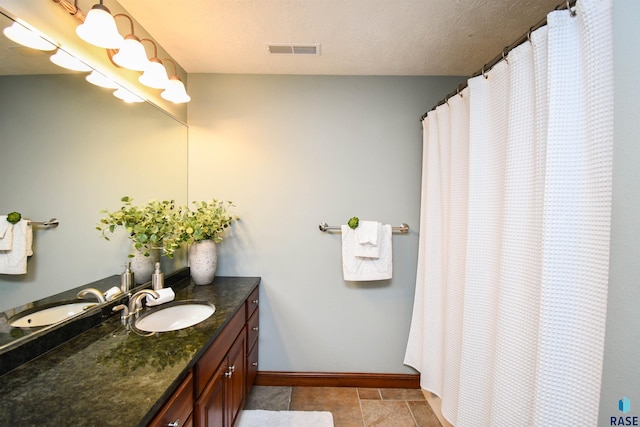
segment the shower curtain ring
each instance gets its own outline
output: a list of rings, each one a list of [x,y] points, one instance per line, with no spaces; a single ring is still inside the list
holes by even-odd
[[[482,67],[481,74],[485,79],[488,79],[488,75],[486,74],[485,73],[485,69],[486,63],[485,66]]]
[[[570,12],[570,16],[573,17],[577,16],[576,15],[576,11],[572,9],[570,4],[570,0],[567,0],[566,3],[567,10]]]
[[[506,54],[507,48],[504,48],[502,52],[502,58],[508,65],[509,63],[507,57],[507,52]]]

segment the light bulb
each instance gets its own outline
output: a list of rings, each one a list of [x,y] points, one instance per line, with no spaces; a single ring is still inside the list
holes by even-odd
[[[54,63],[59,66],[70,70],[83,72],[87,72],[93,70],[89,66],[77,58],[71,55],[65,51],[59,49],[56,53],[49,58]]]
[[[139,77],[139,81],[146,86],[157,89],[165,89],[169,83],[169,79],[167,75],[165,67],[162,64],[156,57],[150,60],[148,65],[143,74]]]
[[[107,49],[115,49],[119,48],[123,41],[122,37],[118,32],[115,22],[108,8],[100,4],[95,4],[85,17],[85,21],[76,28],[76,32],[79,37],[85,41],[99,47]]]
[[[113,94],[113,95],[127,103],[139,103],[144,102],[144,99],[135,94],[130,91],[123,88],[118,88],[120,89],[115,90]]]
[[[11,26],[4,28],[3,32],[10,40],[27,47],[44,51],[51,51],[56,49],[56,46],[33,31],[16,22],[14,22]]]
[[[112,58],[115,63],[120,66],[135,71],[144,71],[149,63],[144,47],[140,41],[139,38],[132,34],[130,34],[125,38],[118,51]]]
[[[113,80],[98,72],[94,70],[89,74],[85,77],[87,81],[97,86],[110,89],[117,89],[119,86]]]
[[[169,81],[165,90],[161,93],[161,97],[169,101],[176,103],[185,103],[191,100],[190,96],[188,95],[182,82],[177,76],[172,76]]]

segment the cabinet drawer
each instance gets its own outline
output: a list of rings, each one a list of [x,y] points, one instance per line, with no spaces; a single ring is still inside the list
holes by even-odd
[[[258,339],[259,331],[259,310],[255,310],[247,322],[248,330],[248,335],[247,348],[250,350],[254,345]]]
[[[199,396],[207,383],[211,378],[218,367],[223,360],[226,354],[226,350],[230,348],[236,338],[242,331],[245,324],[245,311],[241,309],[236,312],[220,334],[202,356],[196,365],[195,370],[195,397]]]
[[[194,402],[193,397],[193,376],[190,372],[188,376],[182,383],[171,398],[160,411],[149,425],[151,427],[162,426],[166,426],[172,423],[178,422],[180,426],[185,426],[189,425]]]
[[[257,309],[259,305],[259,287],[255,287],[257,288],[250,294],[246,301],[247,309],[246,307],[247,312],[246,316],[247,320]]]

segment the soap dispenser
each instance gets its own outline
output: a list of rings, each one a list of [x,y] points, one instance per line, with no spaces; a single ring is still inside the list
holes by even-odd
[[[152,289],[156,291],[157,291],[164,288],[164,273],[161,271],[160,266],[160,262],[156,262],[155,265],[155,270],[153,274],[152,275]]]
[[[131,264],[129,261],[125,266],[125,271],[122,273],[121,278],[121,290],[124,294],[130,291],[133,285],[134,281],[134,274],[131,270],[130,268]]]

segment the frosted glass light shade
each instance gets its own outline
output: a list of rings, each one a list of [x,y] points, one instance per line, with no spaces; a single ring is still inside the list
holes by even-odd
[[[92,70],[89,66],[75,57],[64,51],[59,48],[56,53],[49,58],[54,63],[59,66],[70,70],[84,72],[88,72]]]
[[[123,88],[118,88],[120,89],[115,90],[113,94],[113,95],[122,100],[128,103],[137,103],[144,102],[144,99],[127,90]]]
[[[191,99],[187,93],[183,83],[177,76],[172,76],[169,81],[165,90],[161,93],[161,97],[166,100],[176,103],[185,103],[190,101]]]
[[[166,72],[165,68],[159,60],[153,57],[149,62],[143,74],[139,77],[138,81],[146,86],[157,89],[165,89],[169,83],[169,79]]]
[[[115,21],[108,8],[100,4],[95,4],[86,16],[85,21],[76,28],[76,32],[79,37],[85,41],[99,47],[107,49],[118,49],[123,42],[123,38],[118,32]]]
[[[130,35],[126,36],[118,51],[112,58],[115,63],[121,67],[136,71],[144,71],[149,63],[144,47],[136,35]]]
[[[119,86],[114,81],[102,74],[94,70],[89,74],[85,77],[87,81],[97,86],[110,89],[117,89]]]
[[[35,49],[45,51],[50,51],[55,50],[57,46],[46,40],[39,35],[20,24],[14,22],[11,26],[4,28],[3,32],[6,37],[15,42],[24,46]]]

